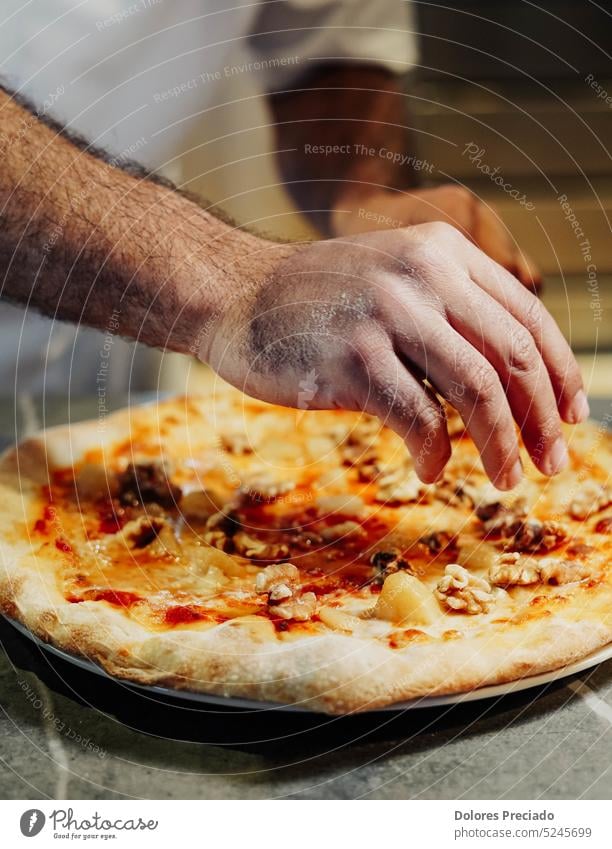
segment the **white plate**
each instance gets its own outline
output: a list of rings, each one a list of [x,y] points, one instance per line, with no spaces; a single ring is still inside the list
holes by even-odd
[[[304,713],[312,715],[313,711],[299,704],[288,704],[258,701],[245,698],[221,696],[175,689],[154,685],[142,685],[111,676],[101,667],[92,661],[69,653],[41,640],[30,632],[24,625],[7,617],[3,617],[21,634],[31,640],[40,648],[81,669],[91,672],[125,686],[136,689],[153,697],[172,699],[216,707],[239,708],[245,710],[278,710]],[[612,658],[612,642],[577,661],[562,668],[498,685],[487,686],[466,692],[432,697],[423,697],[393,704],[376,710],[386,712],[446,706],[484,699],[497,698],[535,687],[539,687],[586,670]]]

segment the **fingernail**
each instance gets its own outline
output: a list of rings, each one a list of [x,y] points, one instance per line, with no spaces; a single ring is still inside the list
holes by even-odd
[[[572,401],[569,410],[569,415],[571,422],[578,423],[583,421],[589,417],[590,410],[587,398],[583,390],[580,390],[575,396]]]
[[[519,483],[523,475],[523,466],[519,458],[514,464],[509,471],[503,474],[496,485],[499,489],[507,490],[511,489]]]
[[[568,465],[569,461],[569,457],[566,445],[564,439],[559,437],[553,444],[545,459],[543,466],[545,474],[550,475],[556,474]]]

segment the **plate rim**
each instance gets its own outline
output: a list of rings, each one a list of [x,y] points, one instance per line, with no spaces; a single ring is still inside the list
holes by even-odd
[[[49,653],[74,666],[116,683],[157,697],[205,705],[246,710],[291,712],[310,716],[322,713],[296,703],[292,704],[280,702],[263,701],[235,696],[225,696],[188,690],[176,689],[155,684],[143,684],[111,675],[100,665],[91,659],[68,652],[40,638],[22,623],[3,613],[1,617],[19,633],[45,652]],[[488,685],[463,692],[432,696],[423,696],[350,714],[362,716],[375,713],[399,712],[456,705],[468,702],[498,698],[553,683],[596,666],[612,658],[612,640],[587,655],[567,665],[545,672],[498,684]]]

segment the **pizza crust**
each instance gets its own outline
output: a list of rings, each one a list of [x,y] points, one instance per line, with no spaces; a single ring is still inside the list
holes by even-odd
[[[0,606],[39,637],[73,654],[83,656],[100,664],[109,674],[141,684],[152,684],[224,696],[235,696],[295,705],[332,714],[343,714],[378,708],[404,700],[462,692],[560,668],[588,654],[612,640],[610,616],[599,622],[556,616],[528,623],[516,632],[492,633],[490,639],[466,638],[440,643],[423,643],[396,650],[370,640],[335,633],[281,644],[270,639],[254,639],[250,630],[233,620],[199,633],[185,630],[151,635],[114,609],[103,609],[95,602],[70,605],[31,572],[17,582],[0,584]],[[612,610],[612,592],[598,598],[598,608]]]
[[[612,640],[612,587],[604,582],[569,596],[562,609],[519,623],[491,623],[490,629],[457,638],[417,641],[402,648],[392,648],[384,642],[342,633],[311,634],[285,641],[276,640],[272,623],[252,617],[230,620],[203,630],[179,629],[153,633],[121,610],[100,602],[69,603],[59,590],[47,556],[41,556],[29,534],[40,485],[47,480],[49,468],[72,465],[94,446],[109,446],[129,433],[133,412],[122,411],[107,418],[103,432],[96,421],[51,429],[6,452],[0,460],[0,498],[4,506],[0,519],[0,608],[43,640],[100,664],[110,675],[143,684],[155,684],[199,692],[300,705],[311,710],[342,714],[378,708],[403,700],[460,692],[513,680],[559,668],[586,655]]]

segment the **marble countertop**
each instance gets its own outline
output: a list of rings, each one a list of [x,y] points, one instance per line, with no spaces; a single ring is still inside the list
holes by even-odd
[[[550,686],[505,697],[450,707],[346,718],[296,715],[279,711],[199,710],[177,702],[159,703],[126,686],[81,671],[48,656],[2,620],[0,624],[0,722],[0,798],[65,799],[164,798],[193,799],[242,798],[422,798],[426,799],[481,798],[610,798],[612,791],[612,661]],[[0,405],[0,431],[6,443],[19,433],[41,419],[41,406],[29,400],[18,403],[16,416],[11,402]],[[94,401],[71,401],[69,417],[66,401],[58,400],[45,404],[46,424],[88,416],[95,407]],[[596,400],[592,405],[594,418],[602,418],[611,409],[610,402]]]

